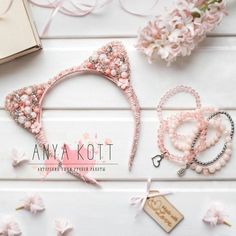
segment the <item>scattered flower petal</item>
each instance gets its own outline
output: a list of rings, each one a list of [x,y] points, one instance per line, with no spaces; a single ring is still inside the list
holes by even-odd
[[[215,202],[213,202],[210,206],[210,207],[207,211],[204,217],[203,216],[203,220],[206,224],[207,223],[212,226],[216,226],[218,224],[225,224],[229,225],[226,221],[226,214],[224,208],[224,207],[221,203]]]
[[[15,210],[19,210],[24,209],[29,211],[34,214],[36,214],[38,212],[45,210],[45,208],[43,200],[40,195],[36,194],[32,195],[26,198],[23,202],[22,206],[19,207]]]
[[[58,236],[62,236],[67,234],[65,233],[71,232],[69,231],[73,230],[73,227],[71,223],[67,220],[63,219],[58,219],[56,220],[55,221],[55,228],[58,234]]]
[[[17,167],[25,162],[29,161],[28,157],[27,157],[25,152],[21,150],[15,149],[13,149],[12,152],[12,165],[13,167]]]
[[[3,220],[0,227],[0,235],[7,236],[17,236],[21,235],[21,232],[20,227],[18,223],[15,219],[14,217],[10,216],[6,216]]]

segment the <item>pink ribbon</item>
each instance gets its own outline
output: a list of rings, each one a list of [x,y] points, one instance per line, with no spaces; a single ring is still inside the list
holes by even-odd
[[[168,195],[172,193],[171,191],[161,192],[150,193],[151,189],[151,179],[150,177],[147,181],[147,184],[146,191],[143,195],[135,197],[132,197],[130,200],[130,204],[134,206],[139,206],[138,211],[136,214],[136,218],[138,216],[143,209],[146,202],[148,198],[153,197],[159,196],[163,196]],[[154,191],[159,191],[157,190],[151,190]]]
[[[3,15],[7,14],[8,10],[9,11],[12,6],[14,0],[10,0],[9,3],[6,8],[1,14],[0,12],[0,17],[5,16]]]
[[[54,0],[50,1],[48,0],[48,3],[42,4],[44,3],[41,3],[36,0],[29,0],[29,2],[36,6],[46,8],[53,9],[53,10],[47,22],[42,31],[41,37],[42,37],[46,35],[53,20],[58,12],[68,16],[78,17],[82,17],[90,14],[96,9],[102,8],[114,1],[112,0],[106,0],[101,4],[98,3],[98,0],[94,0],[94,4],[91,4],[79,3],[79,1],[71,0]],[[146,16],[150,14],[143,14],[137,13],[127,8],[124,3],[123,0],[119,0],[119,3],[122,9],[126,12],[133,15],[140,16]],[[155,0],[153,4],[150,8],[150,11],[156,6],[159,0]]]

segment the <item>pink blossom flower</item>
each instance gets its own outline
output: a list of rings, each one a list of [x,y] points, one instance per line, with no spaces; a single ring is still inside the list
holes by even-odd
[[[29,211],[34,214],[36,214],[38,212],[45,210],[45,208],[43,200],[40,195],[36,194],[32,195],[31,195],[24,199],[23,204],[22,202],[22,206],[18,207],[17,210],[19,210],[24,209]]]
[[[29,161],[28,157],[27,157],[25,152],[21,150],[15,149],[15,147],[12,151],[12,166],[15,167],[19,166],[20,165],[25,162]]]
[[[7,236],[17,236],[21,235],[21,231],[18,223],[15,219],[15,218],[10,216],[6,216],[3,220],[0,227],[0,235]]]
[[[40,132],[41,128],[41,127],[40,123],[36,121],[33,125],[32,123],[31,130],[32,132],[36,134],[38,134]]]
[[[129,80],[127,79],[119,79],[117,84],[120,88],[121,86],[121,90],[122,88],[123,90],[127,88],[129,85]]]
[[[175,9],[171,11],[165,16],[158,16],[154,19],[148,22],[148,24],[139,32],[137,45],[136,46],[139,51],[146,55],[150,63],[151,62],[158,57],[164,60],[169,64],[176,61],[177,57],[190,55],[197,45],[205,38],[207,33],[215,29],[215,27],[219,24],[226,13],[225,6],[225,0],[202,1],[196,0],[178,0]]]
[[[206,223],[210,224],[212,226],[216,226],[218,224],[226,224],[230,225],[224,220],[226,220],[226,216],[224,208],[222,204],[217,202],[213,202],[210,207],[207,211],[203,218],[203,221]]]
[[[59,219],[55,220],[55,228],[57,232],[57,235],[60,236],[66,235],[66,234],[72,230],[73,230],[73,226],[72,225],[68,220],[62,219]]]

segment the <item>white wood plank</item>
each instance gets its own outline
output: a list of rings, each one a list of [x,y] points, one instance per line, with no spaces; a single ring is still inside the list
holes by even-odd
[[[23,231],[23,235],[34,235],[38,236],[45,235],[55,235],[54,226],[54,219],[61,217],[68,219],[72,222],[75,228],[71,235],[111,235],[150,235],[165,235],[164,231],[152,220],[145,213],[141,213],[137,219],[134,218],[137,210],[129,205],[130,198],[134,196],[140,196],[145,190],[146,186],[145,182],[135,183],[104,183],[103,189],[99,190],[95,190],[91,188],[83,189],[77,188],[76,184],[72,185],[66,182],[58,183],[38,183],[38,186],[33,183],[28,182],[27,185],[17,183],[17,187],[10,187],[8,182],[7,188],[2,186],[0,190],[1,217],[6,214],[14,215],[20,223]],[[177,183],[170,183],[155,182],[152,186],[163,191],[170,190],[174,193],[166,197],[173,204],[184,214],[185,218],[173,231],[171,235],[177,236],[182,235],[201,235],[205,236],[210,235],[216,236],[220,235],[235,236],[235,231],[234,223],[236,219],[235,213],[236,209],[235,199],[236,195],[236,188],[235,184],[226,182],[224,187],[220,187],[218,183],[213,183],[211,188],[201,183],[182,183],[181,186]],[[220,201],[225,205],[229,220],[233,225],[231,228],[223,225],[212,228],[202,222],[202,218],[211,201]],[[29,192],[39,192],[43,198],[46,206],[46,211],[34,216],[25,211],[14,211],[20,202]]]
[[[133,39],[128,39],[122,40],[127,48],[131,63],[132,77],[133,85],[139,99],[142,108],[155,108],[160,98],[168,89],[181,84],[191,86],[199,92],[202,97],[203,104],[216,106],[225,108],[235,108],[236,98],[234,88],[235,78],[236,68],[233,62],[236,55],[236,38],[208,38],[191,57],[181,60],[175,65],[168,67],[164,64],[156,63],[151,65],[147,63],[146,59],[135,50],[133,46],[135,42]],[[13,90],[33,84],[45,82],[63,69],[80,63],[90,55],[95,50],[111,40],[105,39],[88,40],[43,40],[44,48],[42,52],[22,58],[10,63],[0,66],[0,106],[2,109],[4,102],[4,97]],[[97,109],[102,108],[124,108],[128,108],[127,102],[118,88],[111,83],[98,76],[90,75],[76,76],[66,81],[54,88],[47,96],[45,100],[44,107],[48,109],[63,108],[73,109],[82,108],[93,108]],[[174,98],[174,107],[185,108],[192,107],[194,102],[186,97]]]
[[[118,4],[118,0],[114,0],[111,4],[101,9],[97,10],[92,14],[88,15],[85,17],[69,17],[58,13],[54,18],[48,33],[46,37],[52,38],[85,37],[136,37],[138,30],[147,23],[147,21],[155,15],[165,14],[165,8],[169,8],[173,6],[174,0],[169,1],[159,0],[159,2],[149,17],[141,17],[129,14],[121,9],[120,5]],[[232,23],[235,22],[236,16],[235,10],[236,6],[234,0],[228,0],[228,16],[224,18],[221,24],[212,34],[217,35],[231,35],[236,33],[236,26]],[[39,7],[32,6],[33,16],[39,32],[41,33],[51,14],[51,10],[39,8]],[[144,1],[135,2],[136,9],[147,9],[147,4],[154,1],[152,0]]]
[[[88,174],[100,180],[143,179],[150,177],[160,180],[217,180],[215,179],[236,180],[235,168],[236,162],[234,155],[228,164],[214,175],[206,177],[189,170],[184,177],[179,178],[176,173],[181,167],[168,161],[163,161],[160,168],[157,169],[153,167],[151,157],[159,153],[156,142],[158,122],[155,111],[143,111],[142,116],[142,125],[140,141],[132,172],[128,172],[127,164],[131,146],[133,131],[133,123],[132,114],[128,111],[64,111],[45,111],[43,118],[43,122],[50,144],[54,146],[58,144],[57,155],[61,157],[63,151],[59,148],[65,143],[69,145],[71,149],[76,150],[79,139],[84,142],[83,134],[88,134],[94,144],[95,149],[98,148],[96,142],[104,144],[105,140],[109,139],[113,145],[111,148],[111,156],[109,153],[109,146],[103,145],[101,149],[103,159],[108,164],[102,165],[104,161],[101,161],[99,151],[94,158],[96,161],[95,167],[104,167],[104,169],[98,170],[92,169]],[[33,161],[33,155],[35,144],[33,137],[20,127],[17,126],[4,111],[0,111],[0,117],[1,141],[2,147],[0,151],[1,165],[0,179],[42,179],[42,173],[38,171],[38,167],[46,165],[37,165],[34,163],[44,163],[42,152],[38,161],[36,154]],[[11,152],[13,147],[24,150],[31,160],[31,164],[14,170],[11,165]],[[201,160],[211,160],[219,153],[223,146],[221,141],[216,147],[212,148],[201,155]],[[54,171],[45,179],[65,179],[74,180],[74,178],[64,173]],[[236,115],[236,111],[229,111],[235,120]],[[168,147],[172,151],[177,154],[169,143],[166,139]],[[185,127],[185,132],[191,128]],[[236,145],[236,139],[234,139],[234,145]],[[83,166],[86,161],[80,164]],[[97,134],[97,140],[94,138]],[[85,154],[82,154],[86,160]]]

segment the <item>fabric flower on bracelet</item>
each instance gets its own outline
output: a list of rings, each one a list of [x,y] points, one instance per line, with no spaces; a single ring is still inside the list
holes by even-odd
[[[157,16],[152,20],[139,32],[137,45],[136,46],[139,51],[146,55],[150,64],[154,59],[160,58],[166,61],[168,65],[175,61],[178,57],[190,55],[197,45],[205,38],[207,33],[213,31],[215,28],[221,21],[224,15],[226,15],[225,0],[177,0],[175,9],[171,11],[165,16]]]
[[[18,223],[15,219],[14,217],[10,216],[6,216],[1,223],[0,228],[0,235],[7,236],[18,236],[22,234],[21,231],[20,227]]]
[[[40,195],[36,194],[32,195],[31,195],[24,199],[24,200],[22,204],[22,205],[17,208],[16,209],[16,210],[20,210],[24,209],[31,212],[31,213],[36,214],[37,212],[41,212],[41,211],[45,210],[45,208],[43,200]]]

